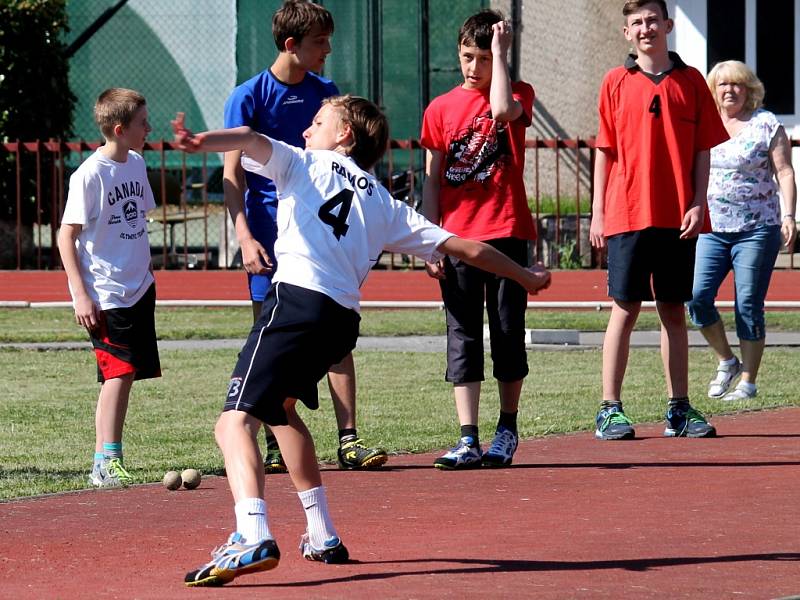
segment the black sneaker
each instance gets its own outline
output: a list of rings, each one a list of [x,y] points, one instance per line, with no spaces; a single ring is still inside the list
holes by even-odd
[[[595,437],[602,440],[614,440],[635,439],[635,432],[632,423],[624,413],[621,407],[617,406],[601,409],[596,416],[596,426]]]
[[[325,548],[321,549],[317,549],[312,546],[307,532],[301,538],[299,549],[302,555],[306,560],[313,561],[323,562],[327,564],[339,564],[348,562],[349,558],[349,553],[347,549],[338,537],[333,537],[325,542]]]
[[[668,407],[666,414],[666,427],[664,432],[664,436],[669,437],[687,437],[691,438],[714,437],[716,434],[716,429],[707,420],[703,414],[692,407],[687,403]]]
[[[355,439],[342,444],[338,450],[338,464],[340,469],[351,470],[368,469],[377,468],[384,464],[388,459],[388,455],[385,450],[378,448],[370,448],[366,447],[361,439]]]
[[[264,458],[264,468],[266,474],[285,473],[288,471],[280,451],[277,447],[273,448],[268,445]]]

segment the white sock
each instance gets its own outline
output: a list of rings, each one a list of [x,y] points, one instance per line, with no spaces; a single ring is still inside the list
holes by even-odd
[[[720,366],[731,366],[737,363],[737,358],[735,355],[730,359],[724,360],[720,360],[719,363]]]
[[[307,519],[307,529],[310,541],[313,547],[319,550],[325,548],[325,542],[338,535],[330,517],[324,485],[303,491],[297,493],[305,511]]]
[[[245,498],[236,503],[234,508],[236,517],[237,526],[236,530],[244,537],[247,544],[254,544],[266,539],[272,539],[268,524],[267,509],[265,500],[258,498]]]
[[[740,381],[735,388],[740,389],[752,395],[757,390],[756,385],[750,382],[744,381]]]

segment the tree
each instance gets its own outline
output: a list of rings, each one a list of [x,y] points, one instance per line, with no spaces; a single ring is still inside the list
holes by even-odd
[[[68,66],[63,38],[68,26],[65,0],[0,0],[0,139],[4,142],[62,139],[70,136],[75,97],[69,89]],[[15,161],[12,154],[3,151],[0,155],[0,221],[17,222]],[[32,155],[23,152],[22,212],[19,216],[23,224],[28,226],[37,221],[46,222],[58,216],[49,214],[49,203],[45,202],[41,214],[37,215],[35,201],[35,171],[28,166],[32,161]],[[51,181],[49,175],[52,163],[45,153],[42,161],[43,185],[47,187],[41,197],[49,198]]]

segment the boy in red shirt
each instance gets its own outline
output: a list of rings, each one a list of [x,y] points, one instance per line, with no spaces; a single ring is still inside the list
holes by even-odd
[[[624,3],[623,12],[626,22],[622,32],[638,53],[630,56],[623,66],[608,71],[601,85],[599,97],[600,126],[596,144],[593,209],[589,240],[595,248],[608,247],[608,293],[614,300],[603,348],[603,401],[595,422],[597,439],[632,439],[636,434],[622,407],[621,389],[628,358],[630,337],[643,301],[655,300],[661,324],[661,350],[669,397],[664,436],[711,437],[717,432],[701,413],[690,406],[688,398],[688,339],[684,303],[691,299],[696,240],[699,233],[707,228],[706,203],[710,148],[728,138],[702,75],[667,49],[667,36],[674,27],[664,0],[632,0]]]
[[[511,25],[498,12],[486,9],[468,18],[459,32],[459,59],[465,83],[434,99],[424,113],[421,141],[427,152],[422,211],[427,218],[459,236],[489,243],[524,267],[528,263],[528,241],[535,239],[535,228],[527,202],[523,176],[525,130],[531,123],[534,92],[528,83],[510,81],[506,54],[512,41]],[[440,470],[510,465],[518,442],[516,417],[523,380],[528,372],[524,333],[527,292],[515,282],[494,276],[451,257],[427,266],[428,274],[439,279],[446,311],[448,339],[446,380],[453,383],[461,434],[459,444],[433,463]],[[499,381],[500,416],[491,448],[483,455],[479,444],[478,413],[481,383],[484,378],[483,319],[484,296],[488,312],[494,377]]]

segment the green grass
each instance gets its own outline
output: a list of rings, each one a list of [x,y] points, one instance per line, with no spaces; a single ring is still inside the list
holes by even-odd
[[[156,313],[156,325],[159,338],[164,340],[246,338],[252,318],[251,308],[244,307],[158,307]],[[0,342],[17,342],[84,341],[88,339],[86,333],[75,324],[72,310],[65,308],[17,308],[13,309],[0,309]],[[361,335],[368,336],[441,335],[445,333],[444,313],[439,309],[425,309],[379,310],[367,309],[362,312]],[[584,331],[604,331],[611,311],[535,310],[527,311],[526,321],[528,328],[545,329],[578,329]],[[768,331],[800,331],[800,311],[788,312],[771,311],[766,314]],[[637,323],[637,331],[658,329],[657,315],[652,311],[643,311]],[[723,312],[727,329],[734,329],[732,312]]]
[[[557,213],[563,216],[576,214],[576,198],[573,196],[561,196],[558,200],[555,196],[543,195],[539,197],[539,216],[555,215]],[[580,200],[580,210],[583,215],[589,215],[591,211],[591,199],[587,196],[582,196]],[[528,198],[528,204],[532,213],[536,214],[536,199],[533,195]]]
[[[0,499],[85,488],[94,444],[94,409],[98,388],[93,355],[87,351],[0,350],[0,469]],[[162,353],[163,378],[135,383],[125,429],[126,464],[140,482],[158,482],[166,470],[194,467],[205,473],[222,473],[222,461],[213,439],[213,426],[219,412],[236,351],[171,351]],[[358,352],[355,357],[358,376],[359,430],[370,444],[379,444],[393,452],[419,452],[452,446],[458,432],[451,386],[443,381],[445,355],[424,353]],[[591,429],[600,393],[600,350],[537,352],[529,354],[531,372],[524,386],[519,424],[522,437]],[[636,348],[632,353],[625,387],[626,411],[635,422],[660,421],[664,407],[664,380],[658,351]],[[798,353],[783,349],[768,349],[759,378],[760,396],[744,406],[752,409],[799,405],[795,377]],[[302,412],[315,438],[321,460],[333,460],[337,441],[335,421],[326,386],[320,385],[321,409]],[[708,351],[691,350],[691,395],[699,409],[717,414],[739,408],[705,399],[705,387],[714,365]],[[495,384],[486,383],[479,422],[485,438],[493,430],[498,402]],[[565,373],[569,373],[570,386],[564,386]]]

